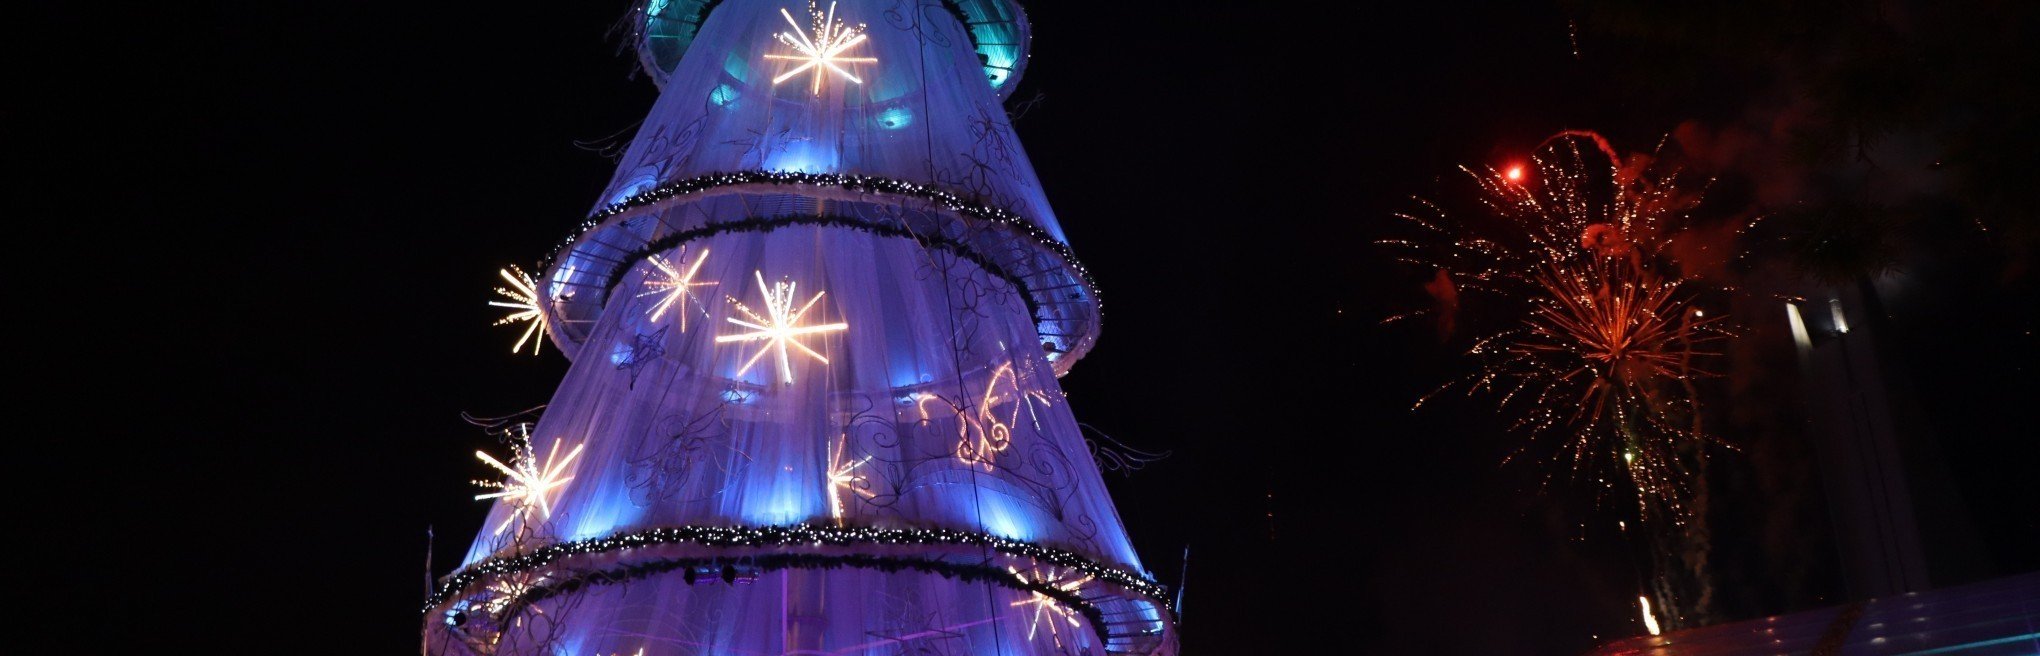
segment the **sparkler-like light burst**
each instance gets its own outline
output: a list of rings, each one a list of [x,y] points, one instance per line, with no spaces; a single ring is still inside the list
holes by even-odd
[[[1010,607],[1029,607],[1033,608],[1027,640],[1032,641],[1045,624],[1052,640],[1058,647],[1062,646],[1059,624],[1065,622],[1072,627],[1081,627],[1077,611],[1067,606],[1053,597],[1037,590],[1031,591],[1029,598],[1010,603]],[[1056,590],[1074,595],[1094,577],[1088,576],[1057,581],[1053,575],[1043,576],[1036,572],[1031,576],[1009,566],[1008,571],[1024,585],[1046,584]]]
[[[841,521],[845,511],[841,490],[849,490],[866,498],[872,498],[877,495],[865,487],[866,477],[856,471],[873,458],[869,455],[853,460],[848,460],[847,433],[839,438],[838,442],[831,451],[829,474],[829,490],[832,518]]]
[[[1682,523],[1693,464],[1715,438],[1703,430],[1696,381],[1714,375],[1705,365],[1722,354],[1712,348],[1729,336],[1719,313],[1706,313],[1695,304],[1709,282],[1685,273],[1671,246],[1675,236],[1689,228],[1687,214],[1699,197],[1678,187],[1678,173],[1655,170],[1655,155],[1621,158],[1599,134],[1567,131],[1545,142],[1525,172],[1463,169],[1479,186],[1481,210],[1461,219],[1422,199],[1425,215],[1397,214],[1425,234],[1422,238],[1382,240],[1405,261],[1439,271],[1439,281],[1426,288],[1439,299],[1440,325],[1450,326],[1462,292],[1480,292],[1518,308],[1515,321],[1477,337],[1468,351],[1482,365],[1467,378],[1446,384],[1417,402],[1418,407],[1445,389],[1497,392],[1501,411],[1515,413],[1515,426],[1537,438],[1558,436],[1554,459],[1569,462],[1574,474],[1614,488],[1619,480],[1634,491],[1642,518],[1664,513]]]
[[[522,572],[502,576],[492,581],[486,586],[487,600],[482,604],[482,608],[492,615],[499,615],[514,602],[522,598],[536,587],[545,584],[550,574],[544,573]],[[535,612],[543,614],[543,610],[535,605],[528,607]]]
[[[845,51],[864,42],[868,36],[862,33],[863,25],[852,27],[834,18],[835,2],[824,12],[811,0],[809,6],[812,26],[805,31],[786,9],[781,9],[782,15],[794,31],[777,33],[775,39],[795,49],[797,55],[767,54],[766,59],[796,61],[802,64],[773,78],[772,83],[776,85],[807,71],[812,79],[811,93],[817,97],[821,94],[826,70],[831,71],[852,83],[861,84],[862,80],[840,65],[844,63],[877,63],[876,57],[843,57]]]
[[[694,280],[710,251],[704,247],[697,258],[683,271],[661,255],[654,255],[647,259],[657,271],[646,278],[644,291],[638,297],[659,295],[661,299],[649,310],[649,320],[658,322],[668,310],[677,308],[681,331],[685,332],[688,318],[687,305],[692,295],[691,287],[715,285],[715,281],[698,281]],[[684,248],[678,257],[685,260]]]
[[[529,527],[534,510],[543,519],[550,519],[550,494],[574,478],[562,475],[582,451],[585,444],[575,445],[564,458],[558,458],[561,440],[555,440],[543,461],[537,458],[527,435],[520,432],[514,441],[511,463],[507,465],[482,451],[476,451],[477,458],[505,475],[506,481],[474,481],[477,486],[498,491],[475,496],[476,500],[506,499],[516,505],[509,516],[496,529],[495,534],[500,535],[516,522]]]
[[[847,330],[848,323],[833,323],[808,326],[800,325],[804,316],[827,292],[820,292],[796,309],[794,305],[796,283],[781,280],[768,286],[760,271],[754,271],[767,313],[760,315],[732,297],[728,300],[751,321],[728,316],[727,322],[752,329],[752,332],[717,336],[716,343],[763,341],[764,345],[738,368],[737,376],[745,375],[766,353],[773,353],[783,382],[789,384],[794,382],[788,348],[792,346],[824,364],[829,364],[829,359],[800,341],[805,336]]]
[[[527,324],[525,331],[512,348],[513,353],[520,351],[526,342],[533,343],[533,354],[537,355],[545,339],[547,323],[535,280],[514,264],[498,272],[509,287],[496,287],[495,292],[509,301],[489,301],[490,306],[512,309],[511,313],[496,321],[494,325],[521,323]]]

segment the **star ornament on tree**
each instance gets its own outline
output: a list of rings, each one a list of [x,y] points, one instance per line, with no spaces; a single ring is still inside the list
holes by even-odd
[[[794,383],[789,354],[790,346],[827,365],[829,359],[800,341],[806,336],[847,330],[847,323],[834,323],[806,326],[800,324],[804,316],[827,292],[818,292],[804,304],[794,308],[796,283],[781,280],[768,286],[760,271],[753,272],[764,300],[766,312],[762,316],[732,297],[728,300],[750,320],[726,317],[729,323],[748,328],[751,332],[716,336],[715,343],[746,342],[765,342],[759,350],[743,363],[735,375],[742,376],[768,353],[775,354],[777,367],[785,384]]]
[[[536,281],[528,274],[513,265],[498,272],[509,287],[497,287],[495,292],[509,301],[489,301],[490,306],[512,309],[511,313],[496,321],[494,325],[503,325],[517,323],[527,323],[527,328],[512,348],[513,353],[520,351],[526,342],[533,343],[533,354],[537,355],[545,339],[547,326],[545,314],[541,306]]]
[[[808,6],[812,21],[812,29],[806,32],[785,8],[780,11],[793,31],[774,34],[777,40],[793,48],[797,54],[766,54],[766,59],[802,62],[797,66],[773,78],[772,82],[775,86],[806,71],[812,79],[811,91],[816,97],[821,94],[826,70],[831,71],[853,83],[861,84],[862,80],[838,64],[847,63],[877,63],[877,58],[841,56],[845,51],[865,41],[868,37],[861,32],[864,26],[850,27],[834,18],[835,2],[831,3],[826,13],[819,10],[815,2],[811,0]]]
[[[635,382],[644,367],[665,354],[665,337],[671,326],[662,326],[651,334],[636,333],[631,344],[614,357],[616,370],[628,369],[630,373],[630,386],[633,390]]]
[[[872,460],[873,456],[868,455],[854,460],[848,459],[847,434],[843,434],[831,452],[829,476],[830,486],[829,492],[831,504],[832,517],[840,523],[846,510],[839,490],[849,490],[868,499],[877,495],[866,488],[866,476],[856,472],[860,467]]]
[[[555,440],[543,462],[539,460],[529,443],[528,435],[520,435],[514,442],[511,463],[506,465],[483,451],[476,451],[477,458],[501,472],[508,478],[504,481],[475,481],[475,485],[499,491],[475,496],[475,500],[506,499],[517,507],[494,532],[499,535],[520,519],[529,527],[532,511],[538,511],[542,519],[550,519],[549,495],[574,478],[562,475],[581,452],[585,444],[575,445],[564,458],[558,458],[561,440]]]
[[[1031,591],[1029,598],[1013,602],[1008,606],[1018,608],[1031,607],[1033,611],[1027,639],[1033,640],[1040,628],[1045,624],[1054,643],[1059,647],[1062,643],[1058,623],[1066,622],[1072,627],[1080,627],[1077,611],[1066,606],[1055,598],[1038,591]],[[1060,579],[1054,575],[1042,576],[1039,571],[1024,573],[1009,566],[1008,572],[1024,585],[1035,584],[1046,585],[1060,592],[1081,596],[1079,592],[1085,584],[1095,577],[1087,576],[1080,579]]]
[[[669,309],[677,308],[680,319],[680,330],[685,333],[687,321],[687,304],[692,294],[689,288],[718,284],[713,281],[698,281],[694,280],[709,253],[704,247],[699,256],[683,270],[661,256],[655,255],[648,259],[657,272],[647,275],[645,290],[637,296],[660,296],[660,300],[653,306],[649,313],[650,320],[657,323]],[[684,249],[678,259],[685,259]]]
[[[542,572],[536,573],[527,571],[498,578],[486,586],[487,598],[480,606],[492,615],[499,615],[512,604],[548,581],[550,574]],[[536,613],[543,614],[544,610],[535,604],[527,607]]]

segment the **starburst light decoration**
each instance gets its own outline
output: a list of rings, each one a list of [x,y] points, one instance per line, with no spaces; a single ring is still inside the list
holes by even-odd
[[[491,582],[486,586],[487,598],[482,604],[482,608],[492,615],[499,615],[514,602],[548,581],[550,573],[540,572],[522,572],[512,575],[505,576]],[[528,607],[536,613],[543,614],[543,610],[535,604]]]
[[[806,326],[800,324],[804,316],[827,292],[820,292],[796,309],[794,303],[797,284],[789,281],[780,281],[767,285],[761,271],[753,271],[765,304],[765,314],[761,315],[730,296],[728,300],[750,320],[728,317],[727,322],[751,329],[752,332],[716,336],[715,343],[762,341],[766,343],[735,372],[738,377],[744,375],[767,353],[775,354],[777,367],[785,384],[794,383],[788,347],[794,347],[826,365],[829,359],[803,343],[801,338],[806,336],[847,330],[848,323],[834,323]]]
[[[842,436],[832,450],[830,457],[829,484],[832,518],[840,521],[845,513],[841,490],[849,490],[867,498],[876,497],[874,493],[862,486],[867,477],[855,472],[873,458],[869,455],[855,460],[848,460],[847,434]]]
[[[1028,639],[1032,641],[1045,623],[1052,639],[1058,647],[1062,646],[1058,623],[1066,622],[1072,627],[1081,627],[1077,611],[1065,605],[1057,599],[1039,591],[1031,591],[1029,598],[1010,603],[1010,607],[1032,607]],[[1025,585],[1046,584],[1059,591],[1076,595],[1082,586],[1095,578],[1090,576],[1057,582],[1053,575],[1044,577],[1037,574],[1031,578],[1016,569],[1009,567],[1008,572]]]
[[[649,310],[649,320],[658,322],[668,310],[677,308],[681,332],[685,332],[687,324],[687,304],[692,295],[691,288],[718,284],[713,281],[698,281],[694,280],[710,251],[704,247],[692,264],[687,265],[684,271],[662,256],[654,255],[648,259],[657,271],[647,276],[644,286],[645,290],[637,296],[660,296],[660,300]],[[685,260],[684,247],[678,258]]]
[[[509,301],[496,300],[488,302],[490,306],[506,308],[514,311],[495,322],[494,325],[521,323],[527,324],[525,331],[512,348],[513,353],[521,351],[524,344],[530,341],[533,345],[533,354],[537,355],[545,339],[547,326],[545,314],[541,306],[535,280],[514,264],[498,272],[509,287],[496,287],[495,292]]]
[[[809,7],[812,25],[806,32],[785,8],[780,11],[793,31],[775,34],[777,40],[793,48],[797,55],[765,54],[766,59],[802,62],[797,66],[773,78],[772,83],[776,85],[807,71],[812,79],[811,93],[817,96],[821,94],[825,75],[824,70],[831,71],[853,83],[861,84],[862,80],[838,64],[847,63],[876,63],[877,58],[841,56],[845,51],[865,41],[868,36],[862,33],[863,25],[851,27],[834,18],[835,3],[831,2],[826,14],[811,0]]]
[[[515,522],[529,527],[532,513],[536,511],[542,519],[550,519],[550,494],[574,478],[562,475],[580,454],[585,444],[576,444],[563,459],[558,457],[562,440],[555,440],[544,460],[539,460],[530,444],[528,434],[520,433],[513,442],[513,456],[508,466],[483,451],[476,450],[477,458],[501,472],[508,478],[503,481],[475,481],[476,485],[498,491],[476,495],[475,500],[505,499],[516,505],[512,513],[498,527],[495,532],[499,536]]]

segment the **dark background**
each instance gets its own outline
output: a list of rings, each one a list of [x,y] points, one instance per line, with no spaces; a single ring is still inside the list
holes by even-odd
[[[477,530],[486,507],[470,501],[477,433],[458,413],[505,413],[545,402],[567,363],[556,353],[513,357],[486,301],[498,266],[533,260],[575,225],[614,166],[582,143],[625,138],[656,95],[607,31],[627,7],[603,1],[538,5],[409,2],[271,3],[80,7],[15,23],[1,129],[11,170],[5,219],[17,227],[14,378],[23,433],[10,440],[19,533],[40,552],[15,594],[54,594],[38,627],[89,654],[119,645],[190,646],[232,652],[398,653],[415,648],[429,526],[439,535],[433,572],[445,574]],[[1174,455],[1130,477],[1107,474],[1125,523],[1158,579],[1175,586],[1190,547],[1182,632],[1189,655],[1301,647],[1309,652],[1573,653],[1635,633],[1636,562],[1576,494],[1538,491],[1543,471],[1498,464],[1516,443],[1482,401],[1411,414],[1410,401],[1468,365],[1419,330],[1380,327],[1380,318],[1422,302],[1418,274],[1390,265],[1372,245],[1410,195],[1446,193],[1453,166],[1511,163],[1559,128],[1598,128],[1626,150],[1645,150],[1695,116],[1736,116],[1748,99],[1708,94],[1769,88],[1732,78],[1638,81],[1635,54],[1604,48],[1588,34],[1575,57],[1568,5],[1437,2],[1418,7],[1091,2],[1027,2],[1036,37],[1019,99],[1041,98],[1016,124],[1074,245],[1113,300],[1100,347],[1063,380],[1080,418],[1124,441]],[[1908,260],[1910,295],[1892,308],[1898,364],[1934,428],[1979,546],[1953,568],[1972,578],[2040,569],[2040,496],[2031,480],[2035,295],[2031,276],[1988,236],[1957,236]],[[1776,535],[1775,510],[1749,480],[1812,469],[1791,430],[1728,436],[1772,445],[1716,460],[1724,620],[1834,603],[1843,592],[1819,521]],[[1822,517],[1818,500],[1797,499],[1802,516]]]

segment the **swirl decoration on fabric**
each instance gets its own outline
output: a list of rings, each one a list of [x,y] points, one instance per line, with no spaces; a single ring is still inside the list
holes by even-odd
[[[917,281],[943,280],[946,300],[951,315],[953,351],[960,361],[974,359],[977,331],[982,322],[994,315],[985,307],[989,304],[998,304],[1006,298],[993,290],[1001,290],[1002,286],[990,284],[981,268],[965,267],[957,254],[929,248],[916,266],[915,277]],[[958,238],[959,242],[970,243],[973,235],[967,234]],[[1003,286],[1004,290],[1026,289],[1023,282],[1021,287]],[[1037,306],[1028,305],[1028,311],[1032,314]]]
[[[640,508],[677,500],[685,502],[705,500],[723,493],[736,479],[733,470],[748,466],[751,459],[740,451],[729,448],[730,426],[724,415],[730,401],[725,400],[700,413],[692,415],[670,415],[660,419],[640,438],[634,454],[626,459],[628,467],[625,481],[632,489],[632,503]],[[721,474],[716,481],[694,481],[695,473],[702,472],[704,463],[714,464],[717,470],[703,473],[708,475]],[[700,489],[699,493],[681,497],[680,493],[689,488]],[[734,462],[719,456],[732,453],[738,457]],[[725,398],[742,398],[732,391],[724,394]]]
[[[985,384],[982,397],[974,404],[965,405],[933,393],[919,393],[915,402],[922,426],[932,425],[934,417],[930,410],[931,406],[940,407],[939,412],[949,413],[956,418],[955,456],[959,461],[972,466],[982,466],[987,473],[995,470],[994,461],[998,453],[1006,450],[1012,442],[1012,425],[1018,421],[1022,405],[1018,402],[1005,402],[1011,410],[1002,414],[996,409],[1001,403],[1021,396],[1023,392],[1018,388],[1011,361],[996,368]],[[999,383],[1006,380],[1009,390],[1004,394],[1000,394]]]
[[[1173,455],[1173,451],[1151,451],[1129,445],[1087,423],[1078,422],[1079,428],[1085,432],[1086,443],[1094,461],[1102,471],[1117,471],[1126,476]]]
[[[934,172],[935,179],[942,184],[962,189],[980,198],[986,198],[995,203],[1004,204],[1008,200],[993,195],[998,186],[995,182],[1001,179],[1011,180],[1015,176],[1012,158],[1012,148],[1006,138],[1012,128],[1003,121],[1005,115],[1002,111],[995,117],[987,108],[978,107],[975,114],[967,119],[967,132],[972,139],[970,148],[955,155],[952,166],[941,167]]]
[[[912,33],[918,42],[923,44],[932,43],[941,47],[949,47],[952,42],[943,31],[923,29],[924,21],[932,21],[945,14],[934,13],[938,8],[928,6],[920,0],[895,0],[893,6],[881,13],[890,26],[901,31]],[[955,4],[952,0],[945,0],[942,10],[948,15],[956,16],[959,24],[967,25],[967,20],[962,17],[960,8],[948,9]],[[969,36],[969,29],[963,31]]]
[[[848,397],[838,412],[844,418],[838,426],[839,437],[831,453],[831,483],[835,486],[837,519],[863,516],[867,510],[890,511],[899,500],[906,473],[916,460],[886,457],[901,452],[903,444],[896,416],[870,395],[859,394]]]
[[[639,163],[656,162],[670,166],[685,166],[693,155],[706,116],[699,116],[676,130],[669,132],[670,124],[660,123],[647,142],[647,148]],[[673,159],[677,153],[679,159]]]

